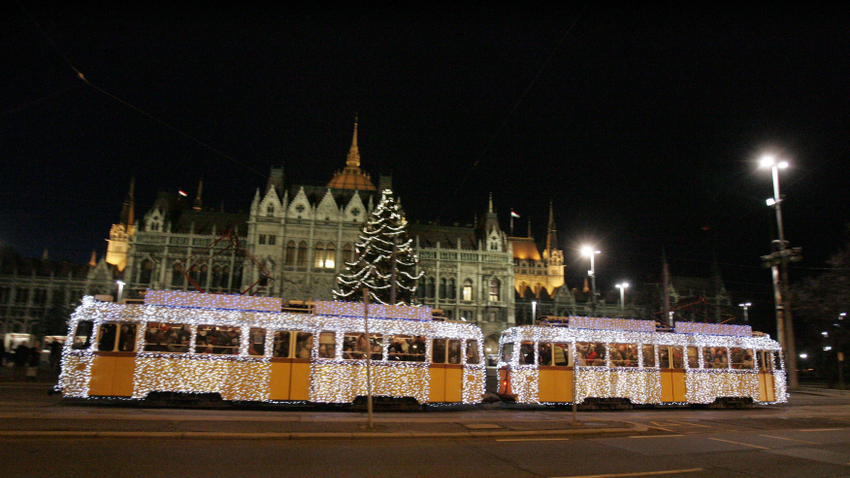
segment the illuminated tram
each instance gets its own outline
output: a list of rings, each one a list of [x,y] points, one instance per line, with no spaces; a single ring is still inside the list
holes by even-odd
[[[674,330],[657,329],[655,321],[607,318],[572,317],[544,317],[534,326],[520,326],[505,330],[500,337],[499,374],[499,394],[522,403],[567,404],[575,403],[584,406],[608,406],[619,408],[640,404],[652,405],[675,404],[714,404],[718,406],[746,406],[753,403],[770,404],[787,402],[786,381],[780,345],[766,335],[752,331],[750,326],[677,322]]]
[[[72,315],[62,360],[60,384],[64,397],[143,399],[152,394],[213,394],[230,401],[349,403],[367,395],[367,353],[370,364],[372,395],[419,403],[479,403],[484,396],[486,370],[482,360],[483,334],[475,325],[438,320],[428,307],[370,305],[368,311],[368,338],[363,304],[318,301],[285,308],[279,298],[235,296],[189,292],[148,290],[142,305],[102,302],[87,296]]]

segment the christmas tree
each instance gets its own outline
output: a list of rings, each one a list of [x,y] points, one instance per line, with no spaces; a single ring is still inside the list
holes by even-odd
[[[346,264],[346,269],[337,276],[339,291],[333,291],[337,299],[352,301],[363,301],[362,289],[368,289],[371,303],[405,305],[413,305],[417,283],[423,272],[416,274],[417,257],[412,248],[412,240],[407,237],[407,222],[402,213],[400,206],[394,199],[391,190],[384,189],[380,201],[362,228],[359,242],[355,244],[356,260]]]

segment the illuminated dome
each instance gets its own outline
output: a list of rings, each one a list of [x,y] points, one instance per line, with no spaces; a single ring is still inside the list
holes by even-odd
[[[327,186],[328,188],[352,190],[357,190],[376,191],[377,189],[372,182],[370,176],[360,169],[360,159],[359,150],[357,144],[357,123],[355,119],[353,141],[347,159],[345,168],[341,171],[337,172]]]

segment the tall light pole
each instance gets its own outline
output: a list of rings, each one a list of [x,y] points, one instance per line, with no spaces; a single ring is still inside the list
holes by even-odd
[[[537,301],[533,299],[531,303],[532,307],[532,316],[531,325],[535,325],[536,323],[536,311]]]
[[[743,310],[744,322],[748,324],[748,308],[752,306],[752,303],[748,302],[744,303],[739,304],[739,305]]]
[[[121,280],[117,280],[116,283],[118,287],[117,301],[115,302],[121,303],[123,296],[123,289],[126,283],[125,282]]]
[[[624,293],[625,289],[629,287],[629,285],[626,281],[622,283],[618,284],[617,283],[615,287],[619,289],[620,293],[620,309],[621,315],[624,315]]]
[[[594,259],[595,255],[600,253],[601,251],[597,250],[593,247],[589,246],[583,246],[581,250],[582,255],[590,258],[590,269],[587,274],[591,277],[592,290],[592,305],[593,311],[595,314],[596,306],[596,297],[595,266]]]
[[[790,302],[790,296],[788,292],[788,261],[792,257],[797,260],[799,249],[789,250],[784,234],[781,210],[782,199],[779,186],[779,169],[786,169],[789,165],[787,161],[777,161],[773,155],[765,155],[760,161],[760,167],[765,168],[771,168],[774,197],[767,200],[767,205],[775,209],[776,215],[778,240],[773,242],[775,250],[768,256],[762,256],[763,260],[771,266],[776,307],[777,338],[785,353],[786,372],[790,389],[797,389],[798,383],[795,344]]]

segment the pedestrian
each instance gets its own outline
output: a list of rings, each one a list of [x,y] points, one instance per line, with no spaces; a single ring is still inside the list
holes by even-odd
[[[0,339],[0,369],[4,366],[6,351],[4,342]]]
[[[37,340],[34,346],[30,348],[29,353],[27,360],[27,365],[26,376],[28,381],[36,381],[37,377],[38,369],[41,357],[41,351]]]
[[[30,352],[30,349],[28,345],[27,341],[23,341],[15,348],[14,363],[16,371],[15,374],[17,378],[22,379],[24,375]]]
[[[59,340],[54,338],[49,347],[50,353],[50,362],[51,368],[55,370],[60,368],[61,356],[63,345]]]

